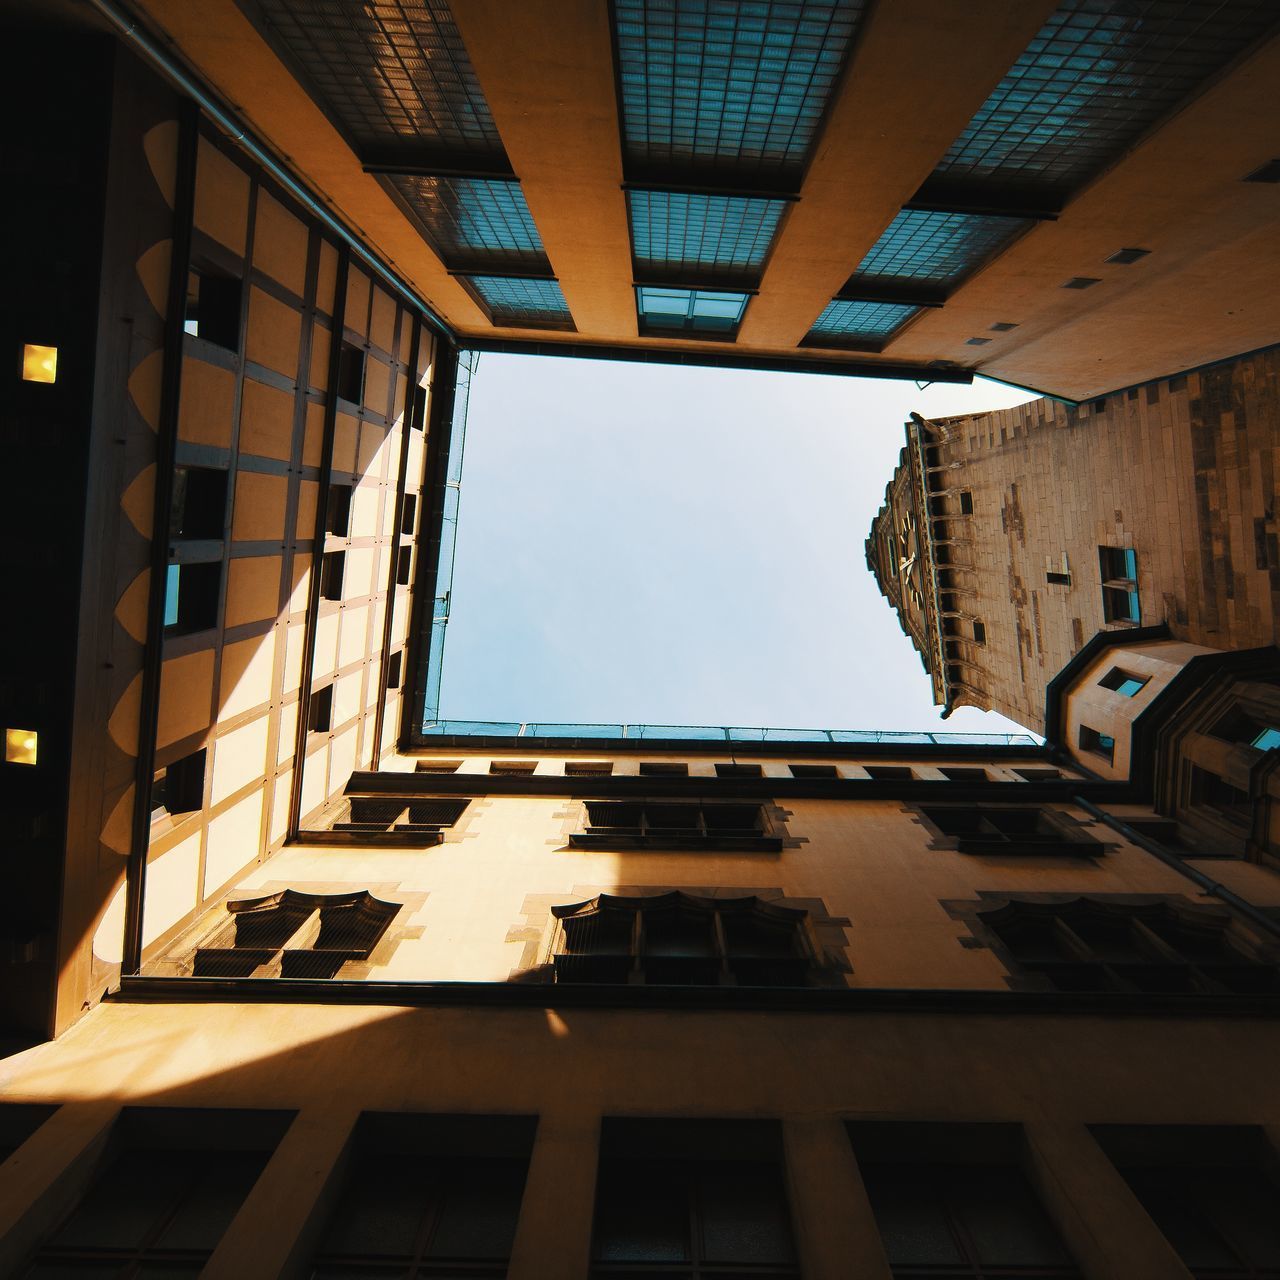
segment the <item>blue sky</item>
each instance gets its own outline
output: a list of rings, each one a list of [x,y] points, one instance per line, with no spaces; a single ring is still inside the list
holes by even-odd
[[[865,566],[864,541],[904,442],[903,425],[911,409],[933,417],[1007,407],[1035,397],[982,379],[968,387],[807,375],[484,354],[472,385],[440,712],[444,718],[998,732],[1021,728],[999,716],[962,709],[942,723],[919,658]]]

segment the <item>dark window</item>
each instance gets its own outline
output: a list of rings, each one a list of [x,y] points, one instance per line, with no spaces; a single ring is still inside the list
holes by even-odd
[[[898,780],[911,780],[915,777],[914,772],[907,766],[872,766],[868,765],[863,767],[872,779],[881,781]]]
[[[219,561],[176,564],[170,563],[167,570],[164,623],[166,633],[172,635],[193,633],[214,628],[218,622],[223,563]]]
[[[640,287],[635,289],[641,334],[657,334],[690,332],[702,337],[732,337],[736,332],[749,300],[747,293],[699,289]]]
[[[1247,792],[1231,784],[1218,775],[1208,770],[1191,765],[1191,801],[1193,805],[1200,805],[1213,809],[1234,823],[1250,823],[1253,815],[1253,805]]]
[[[341,1189],[307,1274],[326,1277],[386,1276],[504,1276],[514,1239],[536,1124],[534,1118],[498,1116],[440,1116],[401,1114],[364,1114],[358,1122]]]
[[[1126,697],[1135,696],[1145,685],[1149,678],[1133,674],[1117,667],[1111,669],[1099,682],[1100,686]]]
[[[226,909],[232,915],[193,954],[194,976],[247,977],[261,969],[265,977],[328,979],[334,977],[346,962],[367,959],[400,909],[400,904],[384,902],[365,891],[337,895],[305,894],[288,889],[264,897],[227,902]]]
[[[199,811],[203,807],[204,787],[207,751],[203,748],[159,769],[155,775],[152,792],[152,812],[163,811],[173,815]]]
[[[1216,720],[1210,731],[1213,736],[1228,742],[1246,745],[1258,750],[1267,751],[1280,747],[1280,730],[1249,714],[1238,706]]]
[[[438,760],[420,760],[416,762],[415,771],[421,773],[453,774],[461,767],[462,761]]]
[[[1099,546],[1101,581],[1137,581],[1136,551],[1130,548]]]
[[[396,582],[400,585],[408,585],[411,581],[412,555],[413,551],[412,546],[407,545],[398,548],[397,555]]]
[[[1130,548],[1099,546],[1100,573],[1103,589],[1104,619],[1108,622],[1139,622],[1141,617],[1136,551]]]
[[[1280,183],[1280,159],[1273,159],[1266,162],[1258,168],[1252,171],[1244,177],[1244,181],[1257,183],[1274,184]]]
[[[989,781],[989,776],[985,768],[975,767],[953,767],[942,767],[938,770],[949,780],[968,782],[984,782]]]
[[[1082,290],[1087,289],[1101,282],[1099,278],[1081,277],[1072,277],[1060,287],[1073,290]]]
[[[1055,768],[1017,768],[1013,770],[1016,775],[1026,781],[1033,782],[1056,780],[1060,779],[1064,776],[1061,771]]]
[[[1049,812],[1035,805],[923,805],[921,811],[942,833],[957,839],[959,852],[971,854],[1027,854],[1081,856],[1093,857],[1101,853],[1101,845],[1083,832],[1067,826]]]
[[[326,531],[333,536],[344,538],[349,534],[353,485],[344,483],[330,484],[326,518]]]
[[[342,342],[338,359],[338,373],[336,393],[339,398],[357,406],[362,404],[365,374],[365,352],[351,343]]]
[[[613,762],[580,762],[570,761],[565,764],[565,776],[607,776],[612,775],[614,768]]]
[[[1129,265],[1150,254],[1149,250],[1138,248],[1122,248],[1105,259],[1108,264]]]
[[[638,766],[638,772],[640,776],[687,776],[689,767],[687,763],[675,762],[641,762]]]
[[[1248,955],[1231,933],[1229,918],[1201,908],[1175,908],[1165,903],[1122,905],[1079,897],[1068,902],[1048,904],[1015,900],[978,917],[998,938],[1022,970],[1039,975],[1050,987],[1066,991],[1134,991],[1154,993],[1245,993],[1272,992],[1280,989],[1275,966]]]
[[[964,514],[972,514],[974,508],[972,494],[969,490],[960,491],[959,498],[960,511]]]
[[[1245,1280],[1280,1275],[1280,1217],[1275,1208],[1280,1191],[1272,1168],[1274,1160],[1262,1132],[1245,1126],[1091,1126],[1091,1132],[1193,1276],[1216,1280]]]
[[[1110,763],[1114,762],[1115,742],[1114,736],[1099,732],[1091,727],[1081,725],[1079,732],[1079,743],[1080,749],[1102,757]]]
[[[645,983],[651,985],[807,986],[815,962],[805,927],[806,911],[750,897],[713,899],[675,892],[645,897],[602,894],[586,902],[551,909],[561,926],[553,957],[556,982],[613,983]]]
[[[494,760],[490,762],[489,773],[495,775],[522,776],[532,775],[536,769],[536,761]]]
[[[239,279],[211,268],[195,267],[189,272],[183,327],[186,333],[234,352],[239,351],[242,286]]]
[[[406,493],[403,498],[401,526],[401,533],[406,536],[412,536],[415,531],[417,507],[417,497],[413,494]]]
[[[776,849],[781,847],[779,837],[767,835],[761,805],[689,801],[609,801],[587,801],[587,825],[585,831],[570,836],[570,846],[581,848],[690,848],[707,847],[751,849]]]
[[[427,388],[422,386],[414,387],[410,423],[411,429],[420,430],[425,430],[427,405]]]
[[[1046,576],[1046,583],[1060,585],[1071,585],[1071,575],[1067,572],[1047,571]]]
[[[171,541],[222,540],[226,537],[226,508],[228,477],[226,470],[214,468],[175,466],[169,536]]]
[[[312,732],[329,732],[332,726],[333,687],[330,685],[312,692],[308,708],[308,730]]]
[[[321,598],[332,601],[341,601],[345,566],[345,551],[326,552],[322,557],[321,580]]]
[[[1140,595],[1136,590],[1127,590],[1109,586],[1103,588],[1104,621],[1109,622],[1139,623],[1141,619]]]
[[[259,1177],[290,1118],[277,1112],[174,1111],[166,1108],[126,1109],[113,1132],[111,1152],[78,1202],[36,1253],[32,1270],[22,1273],[34,1277],[71,1275],[132,1276],[195,1275],[206,1262]]]
[[[403,655],[403,651],[397,651],[391,655],[388,662],[387,688],[392,689],[400,688]]]
[[[602,1123],[593,1231],[591,1276],[698,1277],[799,1277],[783,1171],[780,1135],[776,1121],[621,1119],[606,1117]]]
[[[835,778],[839,776],[836,765],[824,764],[791,764],[789,769],[793,777],[800,778]]]
[[[1021,1136],[1013,1125],[961,1125],[870,1122],[849,1124],[850,1137],[892,1274],[896,1277],[965,1277],[972,1280],[1000,1277],[1077,1277],[1078,1269],[1023,1173]]]
[[[716,763],[714,767],[718,777],[748,777],[757,778],[763,775],[762,766],[758,764],[742,763]]]
[[[985,644],[986,639],[985,624],[979,620],[974,620],[972,624],[972,637],[975,643],[980,644]]]
[[[388,798],[380,796],[354,796],[350,798],[348,819],[334,823],[332,829],[339,831],[385,832],[393,827],[435,832],[455,825],[471,802],[466,798],[427,798],[411,801],[405,798]]]

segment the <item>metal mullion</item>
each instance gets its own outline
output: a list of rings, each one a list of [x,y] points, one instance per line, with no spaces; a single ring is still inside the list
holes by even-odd
[[[718,909],[713,909],[712,915],[713,923],[713,930],[719,963],[721,985],[731,985],[729,980],[733,975],[729,963],[729,950],[724,931],[722,917]]]
[[[645,938],[644,933],[643,909],[635,909],[632,927],[631,950],[632,965],[629,976],[631,980],[638,981],[644,971],[642,961]]]
[[[949,1186],[934,1171],[932,1184],[936,1190],[944,1211],[947,1226],[965,1261],[970,1275],[976,1280],[983,1280],[983,1271],[978,1252],[954,1207]]]
[[[408,1266],[415,1275],[419,1272],[423,1264],[424,1257],[439,1224],[442,1195],[441,1190],[441,1181],[438,1171],[432,1171],[432,1197],[422,1211],[415,1237],[414,1247]]]

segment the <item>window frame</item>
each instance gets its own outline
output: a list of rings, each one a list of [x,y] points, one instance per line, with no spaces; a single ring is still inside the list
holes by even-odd
[[[640,797],[636,798],[602,797],[581,802],[579,830],[569,833],[569,848],[592,850],[675,850],[737,852],[781,852],[783,843],[768,814],[768,803],[762,800],[703,797]],[[707,819],[707,814],[730,809],[755,809],[755,834],[746,834],[746,827],[718,828]],[[677,827],[652,822],[650,810],[680,807],[695,811],[694,825]],[[597,824],[592,809],[606,810],[611,805],[640,811],[637,823]]]

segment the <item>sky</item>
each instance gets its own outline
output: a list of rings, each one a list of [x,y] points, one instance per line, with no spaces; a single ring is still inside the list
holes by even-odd
[[[903,425],[912,410],[934,417],[1013,406],[1035,396],[991,381],[917,388],[913,382],[485,353],[479,357],[467,419],[452,597],[443,664],[440,716],[454,719],[1002,732],[1022,729],[1000,716],[961,707],[944,723],[919,657],[866,566],[864,542],[904,443]]]

